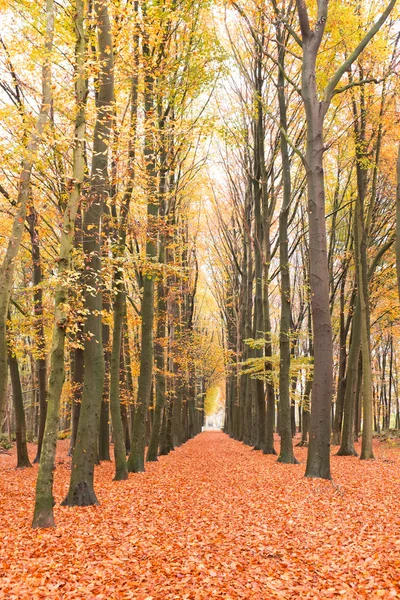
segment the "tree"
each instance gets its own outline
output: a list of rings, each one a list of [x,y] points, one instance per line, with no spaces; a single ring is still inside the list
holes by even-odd
[[[307,145],[305,165],[307,177],[309,211],[310,283],[314,341],[314,372],[310,429],[310,442],[307,463],[306,476],[330,479],[330,435],[331,431],[330,414],[332,397],[333,363],[332,332],[329,305],[329,277],[326,240],[324,175],[323,166],[324,141],[323,128],[325,116],[335,93],[338,93],[337,86],[342,78],[386,20],[394,6],[396,0],[391,0],[383,14],[371,28],[354,50],[337,70],[324,89],[323,100],[319,99],[317,88],[316,67],[317,56],[323,37],[328,14],[328,0],[318,0],[317,5],[318,12],[313,30],[310,25],[308,10],[304,0],[296,0],[302,38],[299,42],[303,52],[301,93],[305,108],[307,128]]]
[[[74,132],[73,167],[73,185],[64,214],[60,245],[58,265],[58,283],[55,296],[55,309],[47,402],[48,406],[45,427],[42,452],[36,486],[35,507],[32,528],[45,528],[54,526],[53,508],[54,504],[53,491],[53,475],[58,434],[59,411],[60,401],[65,374],[64,351],[66,332],[69,317],[68,312],[68,275],[74,239],[74,226],[82,191],[85,167],[84,160],[85,130],[85,107],[87,88],[85,69],[85,57],[86,47],[84,27],[84,1],[76,0],[76,12],[74,22],[76,41],[75,57],[76,65],[76,81],[75,85],[76,103],[76,114]]]

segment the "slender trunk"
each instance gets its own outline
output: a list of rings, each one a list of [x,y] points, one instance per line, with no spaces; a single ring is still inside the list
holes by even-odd
[[[153,335],[154,317],[155,275],[152,271],[152,264],[156,263],[157,253],[157,229],[156,224],[159,207],[155,193],[156,172],[155,153],[152,130],[154,106],[154,77],[148,70],[145,77],[145,135],[145,145],[144,154],[148,188],[147,211],[147,227],[146,256],[149,264],[143,277],[143,292],[141,306],[141,338],[140,371],[138,385],[138,394],[132,433],[132,446],[128,461],[128,471],[133,472],[143,472],[145,468],[146,418],[151,396],[153,373],[154,345]],[[147,40],[143,42],[143,55],[148,58],[150,51]]]
[[[359,296],[357,293],[357,297],[353,319],[352,329],[349,352],[344,401],[344,407],[342,433],[341,445],[337,453],[340,456],[357,456],[354,446],[354,436],[353,432],[354,426],[355,404],[355,399],[357,391],[359,360],[361,344],[361,310]]]
[[[135,34],[134,45],[134,72],[131,83],[131,100],[130,133],[128,153],[128,180],[125,189],[121,207],[118,232],[118,241],[116,245],[115,256],[117,260],[116,268],[114,272],[113,285],[115,291],[114,304],[114,318],[110,378],[110,402],[114,441],[114,452],[116,473],[114,479],[123,480],[128,478],[128,468],[126,458],[127,449],[125,441],[125,431],[121,412],[120,389],[120,371],[123,328],[126,311],[125,290],[123,275],[123,265],[130,204],[133,191],[135,168],[134,164],[135,158],[136,131],[138,104],[138,36]],[[137,0],[134,5],[136,14],[139,6]]]
[[[278,462],[293,464],[298,464],[293,452],[291,413],[290,384],[291,342],[290,335],[291,313],[291,293],[289,261],[288,218],[291,199],[291,187],[290,164],[287,141],[285,135],[281,134],[280,141],[283,177],[283,199],[279,219],[279,242],[281,286],[281,303],[280,334],[279,338],[280,346],[279,398],[280,410],[280,432],[281,442]],[[287,129],[287,111],[285,93],[285,82],[283,74],[285,51],[280,26],[277,31],[279,46],[279,59],[281,66],[278,75],[278,94],[281,128],[285,133]]]
[[[74,183],[63,218],[58,266],[58,283],[55,296],[55,311],[48,391],[48,402],[46,422],[36,487],[35,507],[32,527],[37,528],[54,527],[53,507],[54,503],[53,492],[53,480],[58,428],[60,399],[65,376],[64,353],[66,330],[68,319],[66,308],[68,304],[68,273],[73,245],[75,220],[78,209],[84,175],[85,112],[86,88],[86,79],[84,74],[85,52],[85,36],[83,28],[84,16],[84,4],[82,0],[76,0],[75,30],[76,34],[76,92],[77,114],[75,124],[74,138],[75,142],[73,153],[73,177]]]
[[[27,217],[31,242],[31,249],[33,268],[34,302],[34,308],[35,322],[34,326],[38,357],[37,360],[37,371],[39,398],[39,425],[37,453],[33,463],[39,463],[45,425],[47,406],[47,368],[44,327],[43,318],[43,291],[41,286],[42,282],[42,274],[40,250],[38,231],[36,226],[38,216],[32,204]]]
[[[335,407],[335,414],[333,426],[333,432],[332,445],[340,445],[340,437],[342,426],[343,417],[346,382],[347,347],[346,349],[347,332],[344,315],[345,299],[345,293],[346,277],[343,275],[340,291],[340,309],[339,354],[339,363],[338,376],[337,393]]]
[[[396,261],[397,281],[399,298],[400,300],[400,144],[399,144],[397,160],[396,166],[397,176],[396,199],[396,238],[395,247]]]
[[[82,393],[84,374],[84,352],[83,348],[79,347],[74,350],[73,376],[72,397],[72,415],[71,438],[70,442],[69,455],[72,456],[76,443],[82,397]]]
[[[165,400],[166,389],[165,370],[165,347],[166,323],[166,303],[165,299],[166,289],[163,281],[161,280],[158,286],[158,305],[157,312],[158,316],[157,329],[157,338],[155,346],[155,354],[157,371],[156,378],[156,400],[155,404],[153,425],[151,433],[147,455],[147,461],[151,462],[157,460],[158,451],[160,439],[161,423]],[[164,262],[164,251],[160,247],[160,262]]]
[[[29,459],[27,447],[26,432],[26,424],[25,413],[23,403],[23,396],[18,361],[16,356],[10,348],[8,357],[10,370],[10,375],[12,387],[12,392],[15,415],[15,423],[17,454],[17,468],[24,468],[32,466]]]
[[[99,436],[98,443],[98,461],[110,461],[110,429],[109,425],[110,419],[110,365],[111,361],[110,342],[110,327],[108,323],[104,322],[102,324],[102,341],[104,360],[104,381],[101,406],[100,411]],[[103,296],[103,310],[105,314],[110,311],[110,302],[109,302],[108,293],[106,297]]]
[[[264,154],[264,125],[262,100],[263,88],[262,66],[263,56],[257,43],[254,70],[254,77],[255,85],[254,94],[255,114],[253,122],[254,153],[253,160],[253,179],[252,184],[254,207],[254,253],[255,275],[255,295],[253,337],[259,339],[264,336],[263,331],[264,327],[263,310],[263,265],[262,260],[263,238],[263,224],[261,214],[261,208],[263,192],[263,178],[265,158]],[[265,450],[265,438],[266,412],[264,383],[263,379],[256,379],[254,384],[255,388],[256,427],[255,442],[255,449]],[[255,357],[262,358],[264,353],[263,348],[257,347],[254,352]]]

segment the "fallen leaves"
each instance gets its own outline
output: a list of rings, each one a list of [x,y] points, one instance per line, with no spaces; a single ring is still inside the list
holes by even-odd
[[[106,462],[96,469],[96,489],[101,505],[69,510],[58,505],[68,489],[70,466],[66,457],[68,441],[59,443],[58,458],[66,461],[58,465],[55,477],[57,530],[34,530],[30,529],[37,467],[23,471],[14,470],[15,456],[0,455],[0,597],[9,600],[65,599],[114,600],[178,600],[241,599],[268,600],[278,598],[400,598],[400,518],[398,509],[400,492],[400,450],[378,442],[375,449],[378,460],[365,463],[356,458],[332,457],[334,483],[303,478],[304,465],[284,465],[276,463],[276,458],[262,455],[220,433],[205,432],[158,462],[147,465],[146,474],[131,475],[128,482],[112,482],[113,466]],[[296,447],[297,458],[304,463],[307,450]]]

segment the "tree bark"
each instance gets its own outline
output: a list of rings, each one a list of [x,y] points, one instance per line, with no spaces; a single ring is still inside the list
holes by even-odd
[[[306,112],[307,132],[306,166],[307,174],[309,234],[310,278],[311,301],[314,342],[314,375],[313,382],[308,456],[305,476],[331,479],[330,466],[331,407],[333,387],[333,355],[332,332],[329,301],[329,275],[327,253],[327,239],[325,219],[325,201],[323,159],[323,124],[325,109],[323,105],[318,99],[316,87],[316,56],[321,41],[325,20],[319,26],[319,31],[303,38],[302,94]]]

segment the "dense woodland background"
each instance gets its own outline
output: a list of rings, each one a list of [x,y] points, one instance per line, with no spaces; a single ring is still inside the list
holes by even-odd
[[[400,259],[400,236],[396,236],[396,210],[400,215],[400,192],[396,201],[398,129],[399,24],[397,3],[330,0],[311,1],[109,0],[31,2],[15,0],[1,2],[0,77],[1,150],[0,179],[0,406],[3,443],[16,438],[19,468],[30,466],[25,443],[37,440],[38,473],[34,527],[53,526],[53,468],[57,438],[69,437],[73,465],[66,505],[85,505],[97,503],[93,482],[94,464],[115,457],[115,478],[123,480],[200,432],[205,416],[225,405],[225,431],[233,437],[287,463],[294,463],[293,436],[301,431],[301,445],[308,445],[307,476],[330,479],[330,443],[341,455],[355,455],[354,442],[362,435],[361,459],[372,459],[372,434],[400,428],[399,379],[400,312],[396,258]]]

